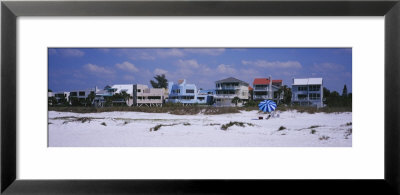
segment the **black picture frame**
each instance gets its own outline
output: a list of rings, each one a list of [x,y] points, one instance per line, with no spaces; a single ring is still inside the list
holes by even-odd
[[[399,104],[400,96],[400,0],[344,0],[336,1],[314,0],[302,0],[220,1],[110,1],[2,1],[1,6],[1,174],[1,193],[6,194],[158,194],[265,194],[269,193],[290,194],[361,194],[365,193],[380,194],[400,194],[400,133],[400,108]],[[16,39],[17,29],[16,22],[18,16],[385,16],[385,143],[385,174],[383,180],[24,180],[16,179],[17,150],[16,145],[16,109],[17,65],[16,56],[17,46]]]

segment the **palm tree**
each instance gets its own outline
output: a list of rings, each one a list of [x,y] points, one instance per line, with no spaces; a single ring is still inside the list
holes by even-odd
[[[150,80],[150,82],[153,88],[168,88],[168,81],[165,76],[165,74],[161,74],[163,75],[157,75],[153,78],[157,81]]]
[[[236,104],[235,105],[236,107],[239,101],[240,103],[240,98],[236,96],[236,97],[233,98],[231,102],[232,103]]]
[[[343,97],[347,97],[347,87],[345,84],[344,87],[342,91],[342,95]]]
[[[129,100],[130,96],[127,92],[126,94],[126,91],[122,91],[121,94],[122,98],[126,101]]]
[[[278,89],[279,96],[279,99],[281,99],[281,96],[283,92],[283,98],[282,102],[286,104],[290,104],[292,96],[291,88],[290,88],[286,85],[282,86]]]
[[[91,91],[87,98],[86,99],[86,106],[88,106],[92,105],[94,98],[95,100],[95,95],[94,91]]]

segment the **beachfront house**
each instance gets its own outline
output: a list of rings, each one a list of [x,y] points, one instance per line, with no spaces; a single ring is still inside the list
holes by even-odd
[[[57,92],[53,93],[54,96],[57,104],[64,104],[69,102],[69,100],[70,92]]]
[[[109,101],[108,103],[113,106],[123,106],[127,105],[128,106],[132,106],[133,104],[133,88],[134,84],[115,84],[117,85],[107,86],[102,90],[101,90],[96,87],[95,90],[95,97],[92,103],[94,106],[98,107],[102,107],[106,105],[107,100]],[[111,100],[109,99],[113,96],[117,94],[120,94],[121,98],[114,98]],[[126,94],[124,98],[122,94]]]
[[[146,85],[140,84],[135,84],[137,85],[133,85],[133,105],[135,106],[139,106],[139,107],[143,105],[151,107],[152,106],[162,106],[163,102],[165,98],[165,91],[167,91],[163,88],[150,88]]]
[[[185,79],[183,79],[178,81],[178,83],[169,82],[168,92],[169,92],[168,102],[175,103],[181,103],[185,105],[195,104],[198,103],[197,96],[198,98],[197,89],[197,88],[195,84],[188,84]]]
[[[133,104],[133,92],[134,84],[115,84],[117,85],[112,85],[110,89],[109,89],[113,95],[117,94],[121,94],[125,93],[129,96],[125,99],[121,98],[117,99],[114,99],[112,102],[113,105],[123,105],[132,106]]]
[[[96,87],[95,90],[95,97],[92,104],[97,107],[101,107],[105,106],[106,102],[106,98],[113,96],[113,91],[115,90],[110,88],[112,87],[107,87],[102,90],[101,90]]]
[[[254,93],[252,92],[254,92],[254,88],[253,88],[250,86],[248,87],[249,91],[249,100],[254,100],[254,96],[253,98]]]
[[[282,85],[282,80],[271,80],[271,77],[267,78],[255,78],[253,82],[253,99],[256,100],[264,100],[268,99],[277,101],[278,103],[282,98],[283,100],[283,96],[282,92],[280,93],[279,94],[279,90]]]
[[[213,99],[214,99],[213,97],[215,93],[215,90],[213,89],[209,89],[211,90],[198,90],[197,97],[197,102],[200,104],[209,104],[209,105],[213,103]]]
[[[69,94],[69,101],[71,105],[88,105],[88,101],[87,100],[89,96],[89,95],[94,94],[95,96],[95,89],[88,89],[84,90],[78,90],[70,91]]]
[[[310,106],[323,107],[323,79],[321,78],[295,78],[293,79],[292,90],[292,100],[291,100],[293,104],[304,105]]]
[[[216,86],[215,93],[214,97],[216,106],[233,106],[237,105],[231,101],[236,97],[238,97],[240,101],[236,103],[239,106],[243,105],[244,102],[248,101],[249,97],[249,85],[248,83],[232,77],[230,77],[225,79],[219,80],[215,82]]]
[[[55,100],[54,93],[50,91],[48,93],[48,105],[52,106],[53,104],[53,97]]]

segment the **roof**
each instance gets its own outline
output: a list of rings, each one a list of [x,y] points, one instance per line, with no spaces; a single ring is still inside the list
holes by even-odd
[[[243,84],[247,86],[249,85],[248,83],[241,80],[237,79],[233,77],[230,77],[228,78],[216,81],[216,83],[232,83],[237,82]]]
[[[248,88],[249,91],[253,90],[253,89],[250,85]]]
[[[117,89],[116,93],[121,93],[122,91],[126,91],[126,93],[131,94],[133,93],[133,85],[135,84],[115,84],[117,85],[112,85],[111,88],[113,88]]]
[[[322,85],[323,81],[323,79],[321,78],[302,78],[298,79],[293,79],[293,84],[291,85]]]
[[[255,78],[253,82],[253,85],[268,85],[270,82],[271,81],[267,78]],[[277,83],[282,83],[282,80],[272,80],[272,84]]]

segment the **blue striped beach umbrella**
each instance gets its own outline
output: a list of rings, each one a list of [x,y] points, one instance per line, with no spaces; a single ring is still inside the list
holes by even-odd
[[[258,104],[260,110],[264,112],[271,112],[275,110],[277,106],[277,105],[274,101],[270,100],[265,100],[261,102],[260,101],[259,106]]]

